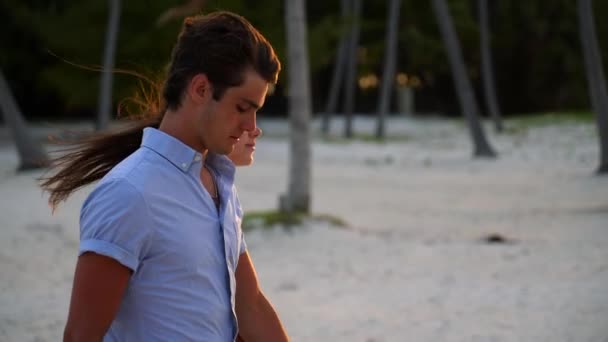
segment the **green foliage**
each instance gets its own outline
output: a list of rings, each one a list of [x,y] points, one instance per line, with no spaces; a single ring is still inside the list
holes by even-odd
[[[581,111],[573,112],[553,112],[539,113],[521,114],[506,121],[506,133],[515,134],[522,134],[533,128],[559,125],[584,124],[593,124],[595,118],[592,112]]]
[[[302,213],[289,213],[270,210],[272,211],[264,211],[248,212],[244,215],[242,223],[242,229],[246,231],[258,228],[272,228],[277,226],[281,226],[285,229],[292,229],[301,225],[306,220],[321,221],[326,222],[335,227],[347,227],[347,224],[342,220],[336,217],[327,214],[315,215],[309,215]]]
[[[325,66],[334,62],[334,56],[338,47],[341,35],[343,31],[338,17],[331,16],[327,16],[320,19],[320,21],[309,27],[308,34],[309,45],[310,67],[313,72]],[[286,65],[289,61],[284,61]]]
[[[7,10],[15,19],[8,27],[30,35],[38,51],[35,55],[53,62],[38,70],[32,77],[40,84],[58,92],[65,103],[67,110],[96,106],[100,73],[75,66],[100,68],[102,61],[108,13],[107,1],[89,0],[73,2],[58,9],[47,4],[22,5],[16,0],[10,0]],[[165,0],[140,1],[122,1],[121,13],[115,67],[152,75],[162,74],[181,26],[181,20],[177,19],[160,27],[155,23],[159,16],[169,8],[179,5],[184,1]],[[232,0],[228,1],[209,1],[205,12],[216,10],[230,10],[246,16],[273,44],[286,70],[285,38],[283,6],[281,1],[265,0],[257,1],[255,7],[246,5],[245,1]],[[317,70],[331,62],[331,57],[327,52],[332,50],[340,31],[336,14],[322,14],[309,27],[311,69]],[[138,80],[131,76],[116,75],[114,85],[114,100],[118,101],[132,95],[138,85]],[[11,51],[10,61],[0,60],[3,66],[38,64],[28,59],[29,51],[6,47],[5,51]],[[284,81],[286,73],[282,72],[280,81]],[[36,22],[35,26],[28,24]]]
[[[56,90],[40,81],[38,75],[46,68],[53,63],[53,59],[44,51],[42,38],[39,33],[38,27],[34,26],[28,15],[27,3],[16,0],[8,0],[0,2],[0,52],[0,65],[18,102],[24,114],[32,112],[37,108],[43,108],[54,104],[57,100]]]
[[[145,3],[144,1],[123,1],[116,53],[116,68],[125,69],[147,73],[157,73],[162,69],[167,60],[179,29],[179,22],[172,22],[162,27],[157,27],[156,21],[162,11],[172,6],[175,2],[164,0]],[[44,39],[48,50],[60,58],[78,65],[100,67],[102,60],[108,14],[107,2],[87,0],[74,3],[61,12],[54,15],[41,12],[31,13],[34,20],[46,28],[40,32]],[[42,75],[43,82],[51,84],[63,94],[69,107],[95,106],[98,93],[99,71],[90,71],[59,61],[51,68],[46,69]],[[137,78],[116,75],[115,79],[114,94],[115,100],[126,97],[133,93],[137,84]]]
[[[5,72],[24,112],[52,118],[60,117],[69,112],[95,112],[100,72],[85,70],[66,63],[63,59],[83,66],[100,66],[102,59],[108,12],[108,2],[96,0],[69,1],[63,0],[5,0],[0,3],[0,66]],[[589,102],[579,35],[575,0],[540,1],[489,1],[490,30],[499,102],[506,113],[554,110],[589,107]],[[421,78],[422,86],[417,92],[417,105],[432,111],[449,111],[442,102],[456,101],[446,54],[429,1],[402,1],[399,28],[398,61],[397,70]],[[158,28],[155,20],[169,8],[183,4],[187,0],[123,0],[116,58],[116,67],[155,76],[162,75],[181,24],[179,18]],[[308,34],[314,102],[323,104],[328,80],[340,40],[352,18],[341,18],[339,1],[307,1]],[[273,44],[283,64],[279,81],[281,85],[286,83],[287,67],[283,0],[259,0],[253,4],[244,0],[207,0],[205,12],[221,9],[234,11],[247,17]],[[382,75],[387,1],[364,1],[363,6],[358,73]],[[468,0],[448,0],[449,6],[469,71],[475,85],[479,89],[479,34],[477,24],[477,2]],[[608,21],[602,20],[601,14],[608,12],[608,1],[594,1],[596,26],[604,64],[608,66]],[[114,94],[115,102],[132,95],[138,85],[138,80],[130,76],[115,75]],[[357,105],[375,109],[374,89],[359,96]]]
[[[519,2],[507,1],[495,2],[496,7],[492,14],[494,18],[492,25],[493,35],[494,59],[499,94],[506,111],[541,111],[586,106],[588,99],[578,24],[576,1],[566,0],[557,0],[549,2],[539,1]],[[600,11],[596,11],[596,26],[600,43],[604,45],[608,40],[608,26],[602,23]],[[608,52],[603,52],[604,61],[608,61]]]
[[[345,138],[341,136],[322,136],[322,141],[327,143],[340,144],[348,144],[357,141],[368,143],[385,144],[389,142],[406,142],[411,141],[412,138],[410,136],[402,134],[398,135],[390,135],[384,138],[379,138],[374,134],[355,133],[351,138]]]

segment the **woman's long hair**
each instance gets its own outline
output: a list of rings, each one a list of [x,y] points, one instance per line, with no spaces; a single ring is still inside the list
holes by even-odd
[[[192,77],[201,73],[205,74],[214,86],[213,98],[219,101],[226,89],[242,84],[245,69],[251,68],[269,83],[276,83],[280,67],[280,63],[271,45],[246,19],[233,13],[221,11],[205,15],[186,18],[173,51],[166,78],[162,84],[143,77],[139,77],[147,84],[141,84],[140,93],[126,101],[139,106],[141,115],[123,128],[113,131],[102,132],[70,142],[63,143],[62,155],[52,161],[52,168],[58,170],[54,175],[41,179],[41,187],[50,193],[49,202],[53,209],[78,189],[102,178],[115,166],[138,149],[141,143],[144,128],[151,127],[158,128],[167,109],[175,110],[180,107],[183,94]]]

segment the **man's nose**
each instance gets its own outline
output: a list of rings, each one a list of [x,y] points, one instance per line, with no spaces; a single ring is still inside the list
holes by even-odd
[[[252,132],[257,129],[256,124],[256,115],[254,112],[253,114],[244,116],[243,118],[242,125],[242,129],[249,132]]]

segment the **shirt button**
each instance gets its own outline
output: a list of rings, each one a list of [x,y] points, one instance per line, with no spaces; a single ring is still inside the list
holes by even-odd
[[[183,169],[186,169],[187,168],[187,164],[186,163],[182,163],[181,165]]]
[[[197,161],[197,162],[201,160],[201,156],[200,155],[196,155],[195,157],[195,161]]]

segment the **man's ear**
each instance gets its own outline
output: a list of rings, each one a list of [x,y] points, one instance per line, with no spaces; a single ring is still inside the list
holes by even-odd
[[[212,98],[212,86],[205,74],[196,74],[191,80],[189,84],[188,93],[190,97],[195,103],[200,104],[207,102],[208,100]]]

